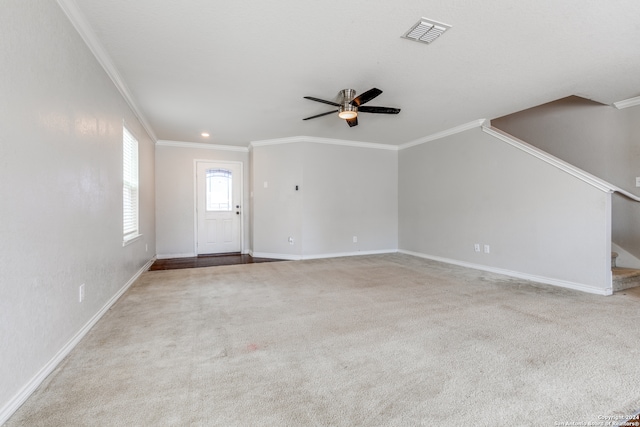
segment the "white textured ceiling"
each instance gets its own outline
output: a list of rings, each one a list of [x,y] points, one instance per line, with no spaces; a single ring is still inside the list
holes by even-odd
[[[481,118],[494,118],[573,94],[608,104],[640,95],[640,2],[636,0],[404,0],[396,2],[385,0],[254,0],[232,1],[202,0],[74,0],[126,84],[136,104],[158,139],[244,146],[253,141],[302,135],[398,145]],[[350,129],[336,114],[307,121],[301,119],[333,109],[329,106],[306,100],[304,95],[333,100],[340,89],[353,88],[359,93],[374,87],[382,89],[384,93],[368,104],[402,108],[400,115],[359,114],[359,126]],[[431,45],[418,44],[399,37],[422,17],[449,24],[453,27]],[[210,132],[211,138],[200,137],[202,131]]]

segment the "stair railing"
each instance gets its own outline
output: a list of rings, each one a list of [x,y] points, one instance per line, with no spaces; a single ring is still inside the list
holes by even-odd
[[[512,146],[544,161],[603,191],[611,193],[618,193],[628,199],[636,202],[640,202],[640,197],[633,194],[576,167],[507,133],[489,125],[486,124],[481,127],[484,132],[495,137]]]

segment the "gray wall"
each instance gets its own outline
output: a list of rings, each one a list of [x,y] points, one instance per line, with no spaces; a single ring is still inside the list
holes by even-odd
[[[283,144],[258,146],[253,146],[253,226],[254,252],[299,258],[391,251],[397,250],[397,151],[371,148],[308,142],[303,141]],[[294,245],[288,244],[288,237],[293,237]],[[358,242],[352,242],[355,235]]]
[[[156,252],[159,258],[195,256],[195,196],[194,185],[195,174],[194,165],[196,160],[222,161],[240,162],[243,166],[243,218],[244,236],[243,247],[246,252],[250,248],[249,231],[249,153],[210,148],[195,148],[187,146],[173,146],[163,145],[161,140],[156,147],[155,157],[156,165],[156,225],[157,241]]]
[[[253,220],[252,227],[253,253],[262,254],[270,254],[275,257],[286,256],[293,259],[299,259],[302,255],[302,198],[306,191],[303,180],[303,143],[291,143],[252,148],[252,187],[253,195],[251,208]],[[288,237],[293,237],[293,246],[288,243]],[[294,191],[297,184],[300,190]]]
[[[2,1],[0,16],[0,68],[2,72],[0,89],[0,237],[0,415],[5,415],[13,399],[131,279],[152,257],[155,249],[154,146],[125,101],[55,1]],[[123,118],[139,140],[140,176],[140,226],[143,237],[126,247],[122,246],[122,128]],[[79,284],[86,285],[86,300],[78,302]]]
[[[436,258],[565,282],[596,291],[610,287],[610,270],[607,251],[609,235],[607,227],[611,196],[495,138],[477,128],[399,151],[399,249]],[[474,243],[490,245],[490,253],[474,252]]]
[[[588,172],[636,195],[640,195],[640,190],[635,185],[635,177],[640,176],[640,106],[620,110],[574,96],[543,105],[504,117],[492,120],[492,125]],[[630,201],[620,196],[614,196],[613,203],[612,238],[614,242],[635,256],[640,258],[640,203]]]

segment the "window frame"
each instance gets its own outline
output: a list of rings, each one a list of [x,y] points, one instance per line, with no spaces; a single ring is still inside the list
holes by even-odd
[[[138,140],[133,132],[123,123],[122,149],[123,187],[122,229],[123,233],[123,246],[130,244],[141,236],[139,228],[139,213],[140,209],[139,202],[139,145]]]

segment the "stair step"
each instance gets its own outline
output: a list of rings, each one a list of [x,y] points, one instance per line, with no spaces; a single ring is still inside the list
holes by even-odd
[[[617,267],[612,268],[613,278],[613,292],[640,286],[640,270],[636,269],[625,268]]]

